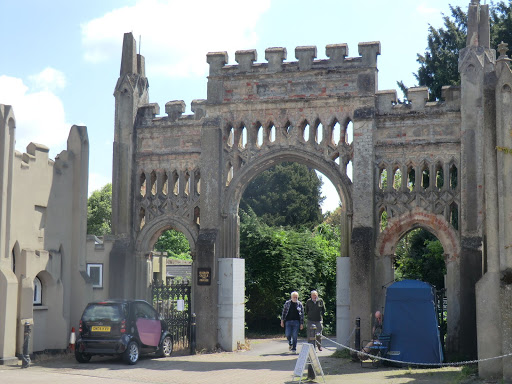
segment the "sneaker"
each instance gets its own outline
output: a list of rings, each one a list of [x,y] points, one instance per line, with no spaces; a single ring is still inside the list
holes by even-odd
[[[296,354],[296,349],[291,349],[291,352],[294,354]]]
[[[293,350],[292,349],[292,345],[290,343],[289,347],[289,351]]]
[[[322,347],[320,346],[318,346],[318,350],[321,351],[322,351]]]

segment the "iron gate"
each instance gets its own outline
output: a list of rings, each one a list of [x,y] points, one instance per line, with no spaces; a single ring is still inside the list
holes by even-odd
[[[189,281],[185,281],[181,283],[172,283],[167,285],[160,281],[155,280],[151,286],[153,302],[154,307],[165,320],[167,322],[169,331],[173,335],[174,343],[174,349],[185,349],[190,347],[191,333],[191,286]]]

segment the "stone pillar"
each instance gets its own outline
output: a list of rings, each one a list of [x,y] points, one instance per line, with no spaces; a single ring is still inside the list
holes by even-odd
[[[350,258],[346,257],[337,257],[336,290],[336,338],[338,343],[345,345],[352,346],[349,338],[351,337],[351,333],[354,323],[351,323],[350,312]]]
[[[136,284],[129,284],[128,281],[135,279],[137,263],[133,243],[134,232],[133,217],[133,194],[137,186],[138,178],[134,173],[135,129],[134,125],[139,107],[149,103],[148,81],[145,75],[145,59],[136,53],[136,43],[132,33],[124,34],[120,74],[114,91],[115,101],[115,128],[114,132],[112,182],[112,233],[117,236],[116,241],[112,249],[109,261],[110,265],[109,292],[112,297],[135,297],[137,290],[140,294],[141,287],[136,288]]]
[[[13,167],[14,153],[15,125],[15,117],[11,106],[0,105],[0,226],[0,325],[0,365],[5,364],[9,364],[18,362],[15,356],[16,334],[16,318],[18,298],[18,281],[12,270],[12,246],[10,236],[11,216]]]
[[[371,327],[370,323],[371,313],[375,311],[372,295],[373,290],[375,233],[374,222],[374,159],[373,134],[375,127],[373,106],[355,110],[353,123],[354,135],[353,143],[354,147],[353,180],[353,223],[351,239],[352,253],[350,259],[350,283],[351,323],[354,324],[356,316],[361,318],[361,334],[363,338],[369,336],[371,332]]]
[[[192,276],[194,295],[194,306],[193,310],[196,314],[196,328],[197,348],[202,349],[211,350],[216,347],[218,340],[218,318],[219,310],[217,305],[218,301],[218,290],[217,283],[218,279],[216,250],[218,249],[218,230],[201,230],[198,237],[197,246],[196,259],[193,264],[193,276]]]
[[[218,262],[218,276],[219,280],[218,305],[218,341],[221,347],[227,351],[236,351],[238,346],[245,343],[245,315],[244,311],[245,293],[245,260],[238,258],[221,258]]]
[[[469,358],[477,357],[476,332],[476,304],[475,285],[482,275],[482,249],[485,205],[484,194],[484,166],[485,162],[484,153],[484,143],[486,116],[485,109],[493,107],[492,101],[486,92],[485,73],[494,69],[494,52],[479,42],[479,33],[488,23],[488,15],[482,18],[479,6],[484,11],[488,10],[488,6],[471,3],[469,11],[468,28],[468,46],[460,51],[459,62],[459,71],[461,75],[461,162],[460,166],[461,182],[461,200],[459,230],[461,237],[460,272],[460,294],[459,298],[460,316],[458,334],[451,335],[451,339],[447,346],[447,352],[458,352]],[[485,41],[485,32],[481,38]]]

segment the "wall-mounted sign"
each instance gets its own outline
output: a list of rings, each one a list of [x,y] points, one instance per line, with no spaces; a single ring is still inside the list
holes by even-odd
[[[211,285],[211,268],[198,268],[197,271],[198,274],[197,279],[197,285]]]

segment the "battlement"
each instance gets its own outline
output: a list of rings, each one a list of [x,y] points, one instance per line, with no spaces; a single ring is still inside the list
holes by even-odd
[[[286,48],[277,47],[267,48],[265,51],[265,59],[268,63],[254,63],[257,59],[257,50],[240,50],[235,52],[235,60],[239,65],[226,65],[228,62],[228,56],[227,52],[211,52],[207,54],[207,62],[210,66],[210,76],[238,73],[244,74],[251,73],[274,73],[284,71],[305,71],[315,69],[350,68],[358,66],[363,67],[377,67],[377,57],[380,53],[380,42],[363,42],[358,45],[360,57],[348,57],[348,48],[347,44],[334,44],[326,46],[326,51],[327,60],[314,60],[317,56],[317,46],[298,46],[295,50],[295,58],[299,61],[291,62],[284,62],[287,57],[287,52]]]
[[[379,114],[398,114],[421,113],[437,110],[449,111],[452,110],[460,110],[461,95],[460,94],[460,86],[442,86],[442,97],[443,101],[428,102],[428,87],[411,87],[408,91],[408,100],[404,104],[398,101],[396,90],[384,90],[376,92],[377,100],[377,109]]]
[[[241,101],[245,102],[253,100],[289,98],[310,98],[340,96],[372,95],[376,92],[377,64],[377,57],[380,53],[380,42],[360,43],[358,47],[359,57],[348,57],[348,44],[335,44],[326,46],[325,52],[328,59],[317,60],[317,46],[299,46],[295,48],[295,57],[298,61],[284,62],[287,58],[287,49],[282,47],[274,47],[265,49],[265,59],[268,63],[257,63],[257,50],[244,50],[236,51],[235,56],[236,65],[228,65],[228,52],[211,52],[207,54],[207,61],[209,65],[208,94],[207,101],[214,104]]]
[[[168,117],[160,117],[158,118],[173,122],[180,120],[199,120],[206,115],[206,100],[200,99],[194,99],[191,104],[191,109],[194,114],[187,115],[183,115],[186,109],[186,103],[182,100],[176,100],[170,101],[165,104],[165,112]],[[138,115],[139,123],[144,125],[150,122],[160,114],[160,107],[158,103],[149,103],[138,108]]]

